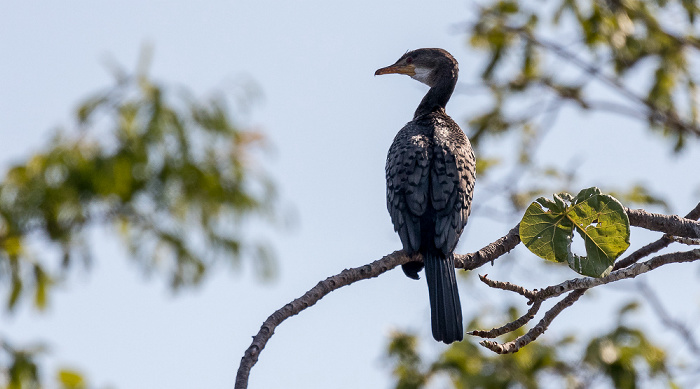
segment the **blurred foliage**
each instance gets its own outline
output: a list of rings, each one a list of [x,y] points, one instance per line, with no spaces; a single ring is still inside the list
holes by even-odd
[[[165,87],[154,82],[142,71],[132,76],[118,71],[115,85],[88,98],[76,110],[76,130],[69,133],[58,131],[44,150],[9,168],[0,185],[0,285],[6,288],[6,307],[11,312],[25,296],[33,296],[33,305],[40,310],[46,307],[52,286],[62,281],[75,263],[89,265],[93,254],[100,254],[101,248],[89,245],[92,227],[111,228],[124,238],[131,255],[148,272],[164,274],[174,289],[199,283],[217,261],[238,265],[243,257],[249,257],[262,277],[272,273],[271,255],[268,248],[248,231],[252,221],[273,221],[275,191],[264,171],[255,162],[255,154],[263,150],[264,140],[260,133],[239,128],[223,95],[199,100],[182,88]],[[0,389],[41,388],[37,356],[43,352],[42,348],[23,350],[13,348],[0,336]],[[81,375],[73,370],[59,370],[55,387],[76,389],[88,387]]]
[[[23,295],[33,294],[35,307],[44,308],[47,303],[47,291],[77,260],[88,261],[91,254],[87,236],[91,225],[113,225],[125,238],[131,253],[147,270],[160,272],[169,277],[172,287],[197,284],[217,258],[236,265],[243,255],[254,256],[263,273],[271,271],[269,254],[262,245],[254,244],[243,228],[247,219],[270,214],[274,193],[271,183],[254,163],[253,152],[261,146],[262,134],[239,128],[231,117],[225,99],[221,96],[201,101],[193,98],[185,91],[175,91],[152,82],[143,74],[118,78],[115,86],[96,94],[80,105],[76,113],[79,130],[72,134],[57,133],[45,150],[10,168],[0,186],[0,282],[8,286],[7,307],[13,309]]]
[[[43,387],[41,380],[40,368],[37,360],[45,351],[44,347],[40,346],[24,349],[17,349],[0,340],[2,347],[0,350],[0,389],[39,389]],[[88,388],[86,381],[80,373],[69,369],[61,369],[56,373],[54,385],[49,386],[64,389],[84,389]]]
[[[87,384],[81,374],[75,371],[66,369],[61,369],[57,374],[57,380],[59,383],[61,389],[83,389],[87,388]]]
[[[695,2],[683,1],[608,0],[602,1],[562,0],[545,8],[538,2],[507,0],[492,2],[480,9],[478,19],[469,32],[472,46],[487,51],[489,59],[482,73],[483,80],[491,88],[494,105],[472,120],[473,138],[477,144],[485,131],[500,132],[527,125],[537,126],[533,120],[542,110],[529,110],[519,117],[506,112],[510,102],[518,98],[540,96],[530,101],[541,102],[552,98],[586,109],[608,109],[637,118],[644,117],[650,126],[673,138],[677,149],[683,148],[685,136],[700,134],[697,112],[696,80],[691,69],[700,47],[700,33],[692,26],[700,8]],[[595,100],[601,92],[591,87],[595,84],[608,89],[604,92],[621,96],[627,105]],[[639,92],[625,76],[637,71],[636,78],[652,80]],[[580,77],[573,77],[565,70],[578,70]],[[685,17],[678,15],[683,9]]]
[[[666,213],[671,213],[670,207],[666,200],[661,197],[650,192],[644,185],[638,183],[625,190],[615,191],[611,191],[610,195],[616,198],[629,206],[633,204],[644,205],[653,205],[661,207]]]
[[[44,351],[42,346],[24,350],[20,349],[16,349],[4,341],[0,340],[2,347],[0,350],[0,388],[7,389],[32,389],[41,387],[40,382],[39,369],[35,360],[37,355]]]
[[[610,387],[625,389],[644,387],[676,387],[668,372],[665,352],[649,341],[642,331],[624,325],[622,317],[633,310],[629,305],[620,309],[620,319],[615,327],[609,332],[584,342],[573,335],[554,340],[541,339],[527,346],[514,354],[496,355],[482,347],[469,337],[462,342],[454,343],[433,362],[419,351],[419,341],[415,335],[399,332],[393,334],[387,350],[387,359],[392,369],[397,389],[412,389],[427,388],[437,381],[444,387],[472,389],[541,388],[565,388],[576,389]],[[474,318],[469,325],[470,329],[484,328],[482,319]],[[509,307],[507,315],[513,320],[520,316],[516,309]],[[524,334],[525,328],[508,335],[508,340]],[[581,348],[585,350],[582,357],[577,357]]]
[[[469,136],[480,157],[489,161],[480,165],[481,183],[496,168],[513,171],[504,179],[481,187],[494,195],[503,194],[511,210],[501,212],[506,215],[518,214],[526,208],[534,197],[565,191],[571,192],[577,170],[559,166],[540,166],[534,156],[543,139],[554,125],[560,112],[566,108],[592,113],[599,112],[611,113],[646,123],[649,128],[672,142],[674,150],[681,151],[689,138],[697,139],[700,134],[698,115],[697,75],[700,32],[695,25],[700,7],[696,1],[594,0],[558,0],[554,2],[501,0],[482,2],[477,8],[477,14],[467,30],[469,44],[486,56],[480,82],[491,97],[489,103],[469,119]],[[668,206],[662,197],[649,195],[653,192],[646,184],[637,183],[634,188],[602,188],[607,192],[615,192],[619,199],[645,205]],[[490,155],[481,149],[487,139],[501,139],[506,134],[512,135],[520,145],[519,153],[505,163],[503,154]]]
[[[592,187],[581,191],[575,197],[567,193],[554,194],[553,201],[541,196],[529,206],[519,225],[519,233],[521,241],[533,253],[544,259],[551,261],[568,263],[569,267],[580,274],[592,277],[603,277],[609,274],[613,267],[615,260],[630,246],[630,223],[626,212],[618,200],[611,196],[602,194],[598,188]],[[571,248],[575,230],[584,241],[587,256],[580,256],[573,253]]]
[[[474,204],[474,213],[515,222],[537,197],[563,192],[576,193],[581,186],[578,176],[582,158],[571,152],[571,160],[546,161],[536,156],[546,137],[555,128],[561,111],[613,115],[644,125],[673,151],[680,152],[700,136],[697,83],[700,45],[700,30],[696,27],[700,6],[697,1],[674,0],[557,0],[552,2],[516,0],[487,0],[475,5],[476,13],[466,28],[467,41],[483,59],[479,86],[488,97],[469,117],[467,133],[478,157],[479,186],[482,202]],[[667,357],[640,329],[625,325],[621,318],[633,308],[622,308],[618,324],[607,333],[587,339],[570,336],[556,340],[551,333],[511,355],[494,355],[469,339],[453,344],[435,359],[421,352],[416,335],[395,333],[387,352],[398,388],[448,387],[461,388],[597,388],[677,387],[669,375]],[[658,207],[670,212],[665,188],[654,188],[654,182],[620,182],[602,190],[629,206]],[[581,149],[595,158],[607,157],[612,165],[626,154],[603,156]],[[525,332],[521,329],[501,340],[506,342]],[[474,319],[470,328],[487,328]],[[509,313],[512,320],[519,316],[512,308]]]

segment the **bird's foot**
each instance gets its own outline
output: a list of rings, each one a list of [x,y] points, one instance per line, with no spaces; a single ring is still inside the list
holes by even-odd
[[[421,279],[417,273],[423,269],[424,265],[422,261],[413,261],[402,265],[402,269],[406,276],[412,279],[417,280]]]

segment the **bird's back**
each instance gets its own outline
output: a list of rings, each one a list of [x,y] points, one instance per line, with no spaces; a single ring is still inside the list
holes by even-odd
[[[453,120],[440,109],[429,114],[420,116],[405,125],[396,136],[388,154],[386,167],[387,189],[387,204],[395,229],[399,234],[405,250],[412,253],[429,246],[436,248],[446,255],[453,251],[470,213],[471,198],[475,181],[475,160],[471,146],[465,134]],[[434,242],[426,242],[428,237],[433,237]]]

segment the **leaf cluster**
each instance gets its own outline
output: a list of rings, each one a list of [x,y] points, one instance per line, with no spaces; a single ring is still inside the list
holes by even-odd
[[[481,76],[493,96],[491,108],[471,120],[472,138],[478,145],[481,138],[489,133],[499,133],[537,124],[535,120],[552,104],[572,103],[581,110],[612,109],[617,113],[647,120],[650,128],[659,128],[675,139],[677,149],[683,148],[685,136],[691,134],[698,135],[696,82],[692,69],[700,43],[700,37],[693,25],[700,9],[695,2],[626,0],[598,1],[562,0],[549,7],[542,7],[525,1],[503,0],[492,2],[479,10],[478,18],[468,33],[472,46],[487,52],[488,59]],[[603,95],[594,86],[606,88],[610,95],[616,95],[626,101],[622,106],[615,101],[598,101],[596,96]],[[515,114],[510,107],[518,101],[535,101],[531,108]],[[653,80],[640,93],[634,79]],[[677,13],[679,5],[687,16],[679,20]],[[580,77],[571,77],[575,71]]]
[[[469,116],[469,136],[480,160],[478,168],[482,184],[492,173],[505,172],[505,178],[482,188],[506,200],[512,209],[501,214],[511,215],[525,209],[533,198],[549,193],[573,190],[579,161],[574,160],[545,165],[534,157],[542,141],[556,124],[560,113],[566,108],[588,113],[610,113],[639,122],[672,142],[674,150],[681,151],[690,139],[700,136],[698,117],[697,71],[700,36],[695,25],[699,9],[694,1],[670,1],[618,0],[604,1],[560,0],[544,4],[536,1],[496,0],[483,4],[466,32],[470,45],[485,55],[480,84],[491,100]],[[663,205],[667,202],[644,183],[635,183],[636,191],[628,188],[604,188],[609,192],[615,192],[620,199],[643,205]],[[491,139],[501,145],[506,135],[517,143],[517,154],[489,153],[487,145]]]
[[[567,193],[555,194],[552,201],[542,196],[530,205],[520,223],[520,237],[524,245],[532,252],[549,261],[568,263],[571,268],[580,274],[593,277],[604,277],[612,270],[614,262],[630,245],[630,222],[622,205],[612,196],[602,194],[597,187],[582,190],[575,198]],[[584,241],[587,256],[580,256],[573,253],[571,247],[575,230]]]
[[[44,347],[39,346],[23,349],[18,349],[10,345],[6,342],[0,341],[2,347],[0,350],[0,366],[7,366],[6,370],[0,370],[0,388],[7,389],[37,389],[42,388],[41,370],[37,360],[44,351]],[[88,387],[85,379],[81,374],[71,369],[62,368],[57,371],[55,378],[55,387],[62,389],[84,389]]]
[[[235,265],[243,255],[255,255],[260,269],[269,269],[269,254],[247,238],[245,225],[251,215],[269,215],[274,199],[274,190],[263,171],[254,164],[254,150],[262,148],[262,137],[259,133],[242,129],[234,122],[224,96],[196,100],[189,93],[157,85],[144,74],[118,78],[114,86],[87,99],[76,111],[78,130],[67,134],[59,131],[44,150],[11,167],[0,184],[0,281],[9,286],[7,307],[14,308],[22,295],[33,292],[35,306],[42,308],[46,305],[48,288],[60,279],[77,260],[89,261],[92,252],[100,249],[88,247],[87,236],[90,226],[110,226],[120,231],[132,254],[146,270],[163,272],[175,288],[198,283],[216,260],[224,258]]]

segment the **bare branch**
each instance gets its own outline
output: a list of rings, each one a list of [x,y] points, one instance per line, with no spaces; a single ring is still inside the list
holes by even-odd
[[[300,297],[276,311],[266,319],[258,333],[253,338],[253,342],[246,351],[241,361],[237,374],[235,388],[240,389],[247,388],[250,371],[257,361],[260,353],[273,334],[276,327],[288,318],[315,304],[320,299],[334,290],[358,281],[376,277],[387,271],[410,261],[422,260],[420,253],[412,257],[408,256],[404,251],[400,250],[362,267],[344,270],[339,274],[320,282],[313,288]],[[456,268],[474,269],[494,260],[511,250],[520,243],[518,224],[505,236],[500,238],[477,252],[464,255],[455,255]]]
[[[455,267],[464,269],[465,270],[472,270],[482,266],[489,262],[493,263],[495,259],[509,252],[520,243],[519,230],[519,224],[510,230],[506,236],[502,237],[476,252],[464,255],[455,255]]]
[[[517,352],[521,348],[538,338],[541,334],[545,332],[551,322],[566,308],[570,306],[580,298],[585,293],[586,289],[581,289],[573,291],[548,311],[536,326],[529,330],[526,334],[519,337],[512,341],[501,344],[497,342],[485,340],[480,342],[481,345],[499,354],[508,354]]]
[[[484,337],[496,337],[521,327],[531,320],[539,309],[542,302],[547,299],[559,296],[564,293],[572,291],[569,295],[562,300],[546,313],[539,323],[524,335],[512,341],[503,344],[493,341],[481,341],[481,345],[499,354],[507,354],[516,352],[524,346],[530,343],[545,332],[551,322],[562,310],[570,306],[590,288],[627,278],[632,278],[666,264],[673,263],[691,262],[700,259],[700,249],[683,252],[679,252],[657,256],[648,261],[631,266],[627,268],[615,271],[606,277],[598,278],[592,278],[588,277],[569,280],[557,285],[548,287],[537,292],[533,299],[533,305],[527,313],[516,320],[499,328],[495,328],[489,331],[472,331],[468,334]],[[490,280],[484,281],[485,277],[480,278],[490,286],[519,293],[523,295],[529,291],[516,285]]]
[[[613,266],[613,271],[625,268],[635,263],[641,259],[652,254],[657,252],[668,246],[672,241],[666,234],[656,241],[646,245],[624,258],[616,262],[614,268]]]
[[[415,259],[407,255],[404,251],[400,250],[392,253],[370,264],[355,268],[344,270],[338,274],[318,283],[317,285],[300,297],[276,311],[266,319],[259,331],[253,338],[253,342],[246,351],[241,361],[237,374],[235,386],[236,389],[243,389],[247,388],[250,371],[258,359],[260,353],[273,334],[276,327],[288,318],[313,305],[326,295],[335,290],[361,280],[377,277],[385,272]]]
[[[339,274],[320,282],[313,288],[300,297],[275,312],[266,319],[258,333],[254,336],[253,341],[245,353],[238,370],[235,387],[237,389],[243,389],[247,388],[250,371],[257,361],[260,353],[273,334],[276,327],[288,318],[315,304],[319,300],[332,291],[348,285],[357,281],[376,277],[389,270],[413,260],[422,260],[420,253],[410,258],[405,252],[400,250],[362,267],[344,270]],[[469,270],[479,267],[488,262],[492,262],[497,258],[511,250],[520,243],[519,234],[519,225],[516,225],[507,235],[488,245],[477,252],[464,255],[455,255],[456,268],[462,268]]]
[[[561,311],[575,302],[588,288],[626,278],[631,278],[668,263],[687,262],[700,259],[700,249],[681,253],[668,254],[656,257],[649,261],[612,272],[609,276],[599,279],[586,278],[576,279],[535,292],[507,283],[489,280],[483,276],[482,280],[491,286],[516,292],[530,299],[533,305],[526,314],[505,326],[487,331],[474,331],[470,334],[485,336],[497,336],[521,327],[531,320],[538,311],[542,301],[562,294],[569,290],[576,289],[547,312],[541,321],[526,334],[511,342],[501,345],[496,342],[484,341],[482,345],[499,353],[510,353],[535,340]],[[250,371],[257,361],[260,353],[273,334],[276,327],[288,318],[313,305],[326,295],[335,290],[361,280],[377,277],[383,273],[407,262],[423,260],[420,255],[408,256],[404,251],[397,251],[362,267],[348,269],[319,283],[305,294],[276,311],[266,319],[241,360],[236,379],[235,389],[246,389]],[[476,252],[464,255],[455,255],[455,267],[467,270],[475,269],[509,252],[520,243],[518,224],[504,236]],[[679,235],[699,234],[696,229],[698,223],[675,216],[671,217],[649,213],[644,211],[627,209],[632,224]],[[700,204],[688,216],[695,218],[700,217]]]
[[[687,245],[700,245],[700,239],[685,238],[685,237],[670,236],[669,238],[673,241]]]
[[[672,243],[672,241],[668,236],[664,236],[659,239],[639,249],[628,256],[618,261],[612,270],[616,270],[624,268],[638,261],[644,257],[659,251]],[[691,220],[696,220],[700,218],[700,203],[698,203],[695,208],[690,211],[684,218]]]
[[[494,338],[507,333],[512,332],[523,326],[533,319],[541,307],[542,301],[536,301],[530,309],[524,315],[517,319],[498,328],[494,328],[488,331],[478,330],[467,332],[467,334],[477,336],[484,338]]]
[[[629,219],[631,225],[665,233],[671,235],[692,238],[700,238],[700,222],[680,217],[676,215],[667,215],[652,213],[639,209],[631,209],[624,207]]]
[[[696,249],[684,252],[676,252],[657,256],[648,261],[632,265],[632,266],[611,272],[608,276],[599,278],[585,277],[572,279],[553,286],[550,286],[539,291],[537,299],[546,299],[558,296],[569,291],[580,289],[586,289],[624,279],[633,278],[639,275],[650,271],[661,266],[672,263],[676,263],[691,262],[700,259],[700,249]]]
[[[538,296],[538,292],[529,290],[521,286],[507,282],[497,281],[488,279],[486,274],[483,276],[479,275],[479,279],[487,285],[493,288],[495,288],[515,292],[529,299],[530,300],[535,300]]]

